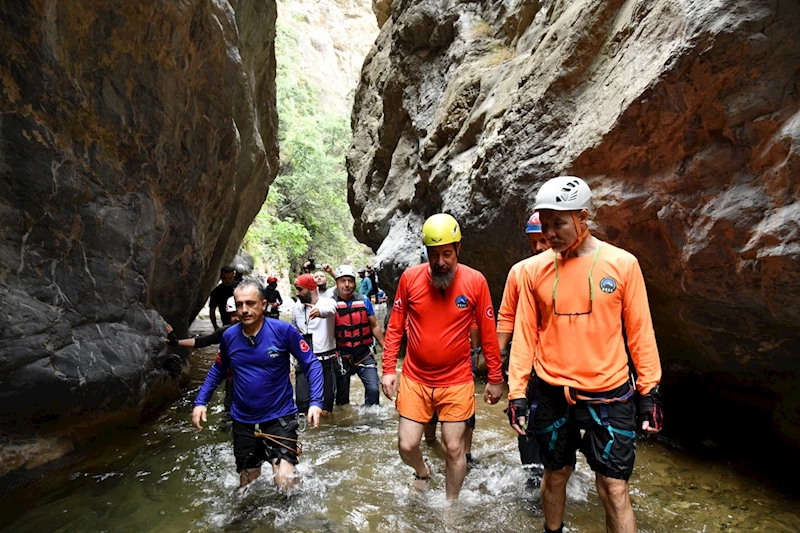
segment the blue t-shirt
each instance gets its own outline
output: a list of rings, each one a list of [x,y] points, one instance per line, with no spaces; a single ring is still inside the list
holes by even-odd
[[[255,336],[256,344],[252,347],[242,331],[241,323],[234,325],[222,334],[218,359],[211,368],[194,402],[195,406],[208,404],[213,392],[226,376],[229,367],[233,367],[233,401],[230,413],[232,419],[242,423],[260,423],[297,413],[290,377],[290,353],[300,362],[308,378],[310,389],[310,406],[322,407],[323,388],[322,367],[312,350],[295,329],[288,324],[279,320],[265,318],[262,328]]]

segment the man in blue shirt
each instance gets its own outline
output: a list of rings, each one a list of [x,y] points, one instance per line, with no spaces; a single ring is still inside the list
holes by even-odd
[[[289,323],[265,318],[266,301],[257,282],[245,279],[235,288],[234,297],[240,322],[223,332],[218,359],[211,367],[194,403],[191,422],[201,430],[200,421],[206,422],[206,407],[214,390],[225,377],[229,367],[233,368],[233,401],[230,412],[233,423],[233,440],[237,471],[240,475],[240,488],[260,476],[262,460],[271,462],[276,486],[287,488],[296,482],[295,467],[297,463],[297,408],[293,400],[293,392],[290,380],[290,354],[294,356],[303,367],[310,385],[311,397],[307,418],[312,427],[318,427],[322,404],[323,379],[321,365],[310,347]]]

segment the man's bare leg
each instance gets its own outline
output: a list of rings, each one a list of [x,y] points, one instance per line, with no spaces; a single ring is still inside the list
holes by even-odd
[[[567,483],[573,471],[573,467],[569,466],[556,471],[545,469],[541,484],[541,491],[542,505],[545,521],[545,526],[550,530],[556,530],[560,528],[563,522],[566,500],[566,489]]]
[[[257,468],[243,469],[240,473],[240,488],[244,487],[259,477],[261,473],[261,467],[255,467]]]
[[[458,498],[467,470],[467,464],[465,454],[465,433],[467,429],[466,422],[443,422],[441,435],[446,464],[446,499],[449,501],[454,501]]]
[[[276,458],[272,463],[274,479],[276,486],[282,489],[287,489],[295,485],[299,480],[299,476],[296,475],[296,470],[294,466],[291,462],[284,460],[279,461]]]
[[[629,491],[629,486],[627,481],[607,477],[598,473],[596,476],[596,486],[600,497],[606,511],[606,527],[608,533],[635,533],[636,529],[635,516],[632,507]]]
[[[423,458],[420,446],[424,425],[406,418],[400,416],[398,430],[398,447],[400,456],[404,463],[413,468],[418,477],[427,477],[429,472]]]

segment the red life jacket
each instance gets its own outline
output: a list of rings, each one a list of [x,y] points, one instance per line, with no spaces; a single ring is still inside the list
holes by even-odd
[[[335,335],[338,349],[350,349],[362,346],[371,346],[373,339],[372,332],[366,307],[363,297],[359,292],[353,294],[350,306],[336,294],[337,308],[337,312],[335,318]]]

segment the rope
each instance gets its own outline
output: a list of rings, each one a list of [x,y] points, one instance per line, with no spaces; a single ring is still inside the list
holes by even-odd
[[[278,445],[283,447],[299,456],[302,454],[302,444],[299,440],[293,439],[286,437],[264,433],[258,429],[254,432],[254,436],[267,439]],[[296,448],[292,448],[292,447],[279,441],[278,439],[282,439],[288,441],[296,443]]]

